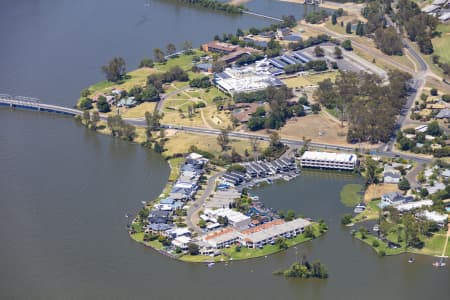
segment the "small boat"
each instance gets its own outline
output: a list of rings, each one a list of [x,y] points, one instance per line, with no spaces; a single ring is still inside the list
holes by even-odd
[[[443,258],[442,259],[442,256],[440,260],[433,263],[432,265],[435,267],[442,267],[446,266],[446,264]]]
[[[207,265],[209,268],[215,265],[215,263],[213,262],[209,263]]]
[[[375,232],[377,232],[381,229],[379,229],[379,224],[376,224],[374,225],[372,230]]]
[[[146,205],[146,202],[145,201],[141,201],[142,204],[145,205]]]
[[[411,258],[408,259],[408,263],[415,263],[415,259],[411,257]]]
[[[129,218],[129,215],[127,214],[125,214],[125,218]]]

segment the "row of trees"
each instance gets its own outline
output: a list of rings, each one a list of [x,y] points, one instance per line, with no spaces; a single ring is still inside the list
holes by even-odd
[[[326,61],[322,60],[314,60],[316,61],[311,61],[305,64],[301,64],[301,63],[296,64],[288,65],[284,67],[284,70],[286,74],[291,74],[303,71],[312,70],[316,72],[319,72],[327,70],[328,68]],[[323,52],[323,50],[321,47],[320,50],[321,48]],[[342,51],[341,54],[339,55],[342,55]],[[322,56],[324,55],[323,53]]]
[[[333,109],[337,109],[341,115],[341,121],[348,120],[348,133],[347,138],[349,142],[357,142],[368,141],[374,143],[381,141],[387,143],[394,127],[396,115],[399,113],[406,100],[408,88],[408,81],[411,77],[410,75],[399,71],[389,71],[389,85],[384,84],[381,78],[374,74],[350,72],[340,72],[334,84],[329,78],[321,82],[314,94],[315,99],[328,108]]]
[[[247,9],[242,5],[233,5],[226,3],[221,2],[214,0],[175,0],[182,3],[193,5],[194,5],[213,10],[220,11],[232,14],[241,14],[241,12]]]
[[[421,11],[417,3],[410,0],[399,0],[398,5],[398,9],[395,18],[397,24],[404,27],[410,40],[418,43],[421,52],[425,54],[430,54],[434,52],[431,40],[434,31],[438,24],[437,18]]]
[[[147,77],[147,86],[156,88],[158,91],[162,92],[163,89],[162,86],[165,83],[169,83],[175,81],[181,81],[185,82],[189,80],[189,78],[188,73],[178,66],[175,66],[171,68],[167,71],[168,72],[151,74]]]

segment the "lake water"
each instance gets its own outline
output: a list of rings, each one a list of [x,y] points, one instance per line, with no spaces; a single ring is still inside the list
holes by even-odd
[[[323,217],[331,228],[324,237],[285,252],[268,257],[207,268],[204,264],[188,264],[172,260],[130,240],[126,231],[126,213],[135,214],[141,206],[140,202],[158,196],[170,171],[161,157],[140,147],[93,133],[68,118],[51,115],[0,109],[0,299],[346,299],[443,299],[448,298],[450,274],[448,268],[437,270],[431,267],[432,258],[418,257],[416,264],[407,264],[407,256],[379,258],[370,248],[351,238],[347,230],[339,225],[340,215],[350,210],[339,203],[338,197],[341,186],[360,181],[356,177],[336,173],[306,172],[291,182],[264,187],[255,191],[267,205],[284,210],[291,208],[302,214],[316,218]],[[233,32],[237,29],[269,24],[266,20],[245,16],[229,16],[159,1],[129,0],[81,0],[77,1],[23,0],[3,0],[0,4],[0,35],[2,42],[0,53],[0,92],[37,97],[52,103],[72,105],[83,87],[103,78],[98,68],[113,56],[124,56],[131,70],[143,56],[151,56],[152,49],[174,42],[178,45],[188,38],[197,45],[218,33]],[[327,280],[297,280],[274,276],[271,272],[287,266],[304,254],[309,260],[320,259],[327,265],[331,277]],[[259,0],[248,3],[253,10],[276,16],[293,12],[301,14],[302,6],[267,0]]]

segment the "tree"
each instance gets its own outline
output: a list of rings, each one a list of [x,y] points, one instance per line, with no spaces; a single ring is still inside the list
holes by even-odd
[[[349,51],[353,50],[351,42],[351,40],[346,40],[342,42],[342,46],[345,50]]]
[[[285,221],[290,221],[294,219],[295,219],[295,211],[291,210],[288,210],[285,217]]]
[[[100,96],[97,101],[97,108],[99,112],[106,113],[110,111],[110,106],[107,100],[104,96]]]
[[[376,168],[377,170],[377,162],[374,160],[370,158],[369,157],[366,161],[366,183],[368,184],[377,183]]]
[[[176,51],[176,47],[173,43],[169,43],[166,47],[166,51],[167,55],[173,55]]]
[[[230,141],[229,136],[230,129],[228,128],[224,129],[221,129],[221,133],[218,135],[217,140],[218,143],[222,150],[222,151],[226,151],[227,149],[227,147]]]
[[[193,243],[189,243],[188,247],[188,251],[190,255],[198,255],[199,253],[199,246],[197,244]]]
[[[91,121],[90,116],[90,112],[88,110],[84,110],[82,116],[82,118],[85,122],[85,124],[88,128],[90,125]]]
[[[143,67],[152,68],[154,65],[154,63],[152,59],[148,58],[144,58],[140,61],[139,68],[145,68]]]
[[[348,34],[352,34],[352,26],[351,22],[347,22],[346,25],[346,33]]]
[[[88,89],[90,88],[86,88],[82,90],[80,94],[82,98],[83,97],[88,97],[91,93],[92,92]]]
[[[336,58],[341,59],[342,57],[342,51],[340,47],[336,46],[334,49],[334,54]]]
[[[316,46],[314,49],[315,56],[318,57],[323,57],[324,55],[324,51],[320,46]]]
[[[88,110],[93,108],[92,101],[90,98],[82,98],[79,103],[78,106],[81,110]]]
[[[392,26],[387,28],[380,28],[375,31],[375,43],[377,47],[383,52],[388,55],[403,55],[403,44],[400,36],[397,32]]]
[[[102,70],[105,74],[108,81],[115,82],[116,82],[122,79],[126,72],[126,67],[125,60],[121,57],[115,57],[106,65],[102,66]]]
[[[343,225],[347,225],[351,223],[352,221],[352,215],[350,214],[346,214],[342,216],[341,219],[341,224]]]
[[[94,111],[91,116],[91,127],[93,130],[97,130],[97,125],[100,120],[100,117],[99,112],[95,111]]]
[[[193,53],[192,48],[192,42],[188,41],[185,41],[184,43],[183,41],[182,48],[185,54],[189,54]]]
[[[153,55],[156,62],[161,63],[165,61],[165,58],[164,53],[161,49],[157,48],[156,47],[153,51]]]
[[[428,124],[427,133],[428,134],[434,136],[438,136],[442,135],[442,131],[440,127],[438,122],[437,121],[433,121]]]
[[[335,13],[333,13],[332,16],[331,21],[332,25],[336,25],[337,23],[337,17]]]
[[[279,149],[283,147],[283,143],[282,145],[281,140],[279,133],[275,131],[274,131],[270,134],[269,139],[270,137],[270,147],[275,149]]]
[[[406,191],[410,189],[410,184],[406,177],[403,177],[398,184],[398,188],[403,191]]]

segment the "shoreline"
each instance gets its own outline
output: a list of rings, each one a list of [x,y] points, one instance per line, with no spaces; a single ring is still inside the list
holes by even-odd
[[[170,253],[169,251],[164,250],[162,243],[154,241],[144,241],[145,231],[132,233],[134,223],[135,224],[139,214],[139,212],[132,220],[128,232],[130,238],[134,241],[156,251],[161,254],[173,259],[190,263],[213,263],[245,260],[269,256],[281,252],[298,245],[323,236],[328,230],[324,230],[321,232],[319,223],[315,222],[311,222],[311,227],[314,237],[306,237],[304,233],[300,234],[293,238],[289,239],[284,239],[287,245],[286,249],[277,247],[279,246],[267,244],[262,248],[255,248],[251,249],[241,245],[242,249],[243,250],[237,251],[236,250],[237,245],[235,244],[228,248],[222,248],[217,250],[220,251],[220,255],[214,256],[197,254],[199,255],[192,255],[184,253],[179,255]],[[160,195],[154,199],[147,202],[144,206],[144,208],[149,208],[159,200],[167,189],[173,187],[173,182],[168,180]],[[175,168],[182,166],[180,165],[170,163],[174,159],[167,159],[171,170],[169,178],[178,172]],[[246,257],[239,258],[238,256],[233,257],[234,252],[236,251],[236,253],[248,251],[248,253],[255,251]],[[210,178],[220,174],[220,171],[216,171],[209,174]],[[187,228],[196,231],[188,226]]]

